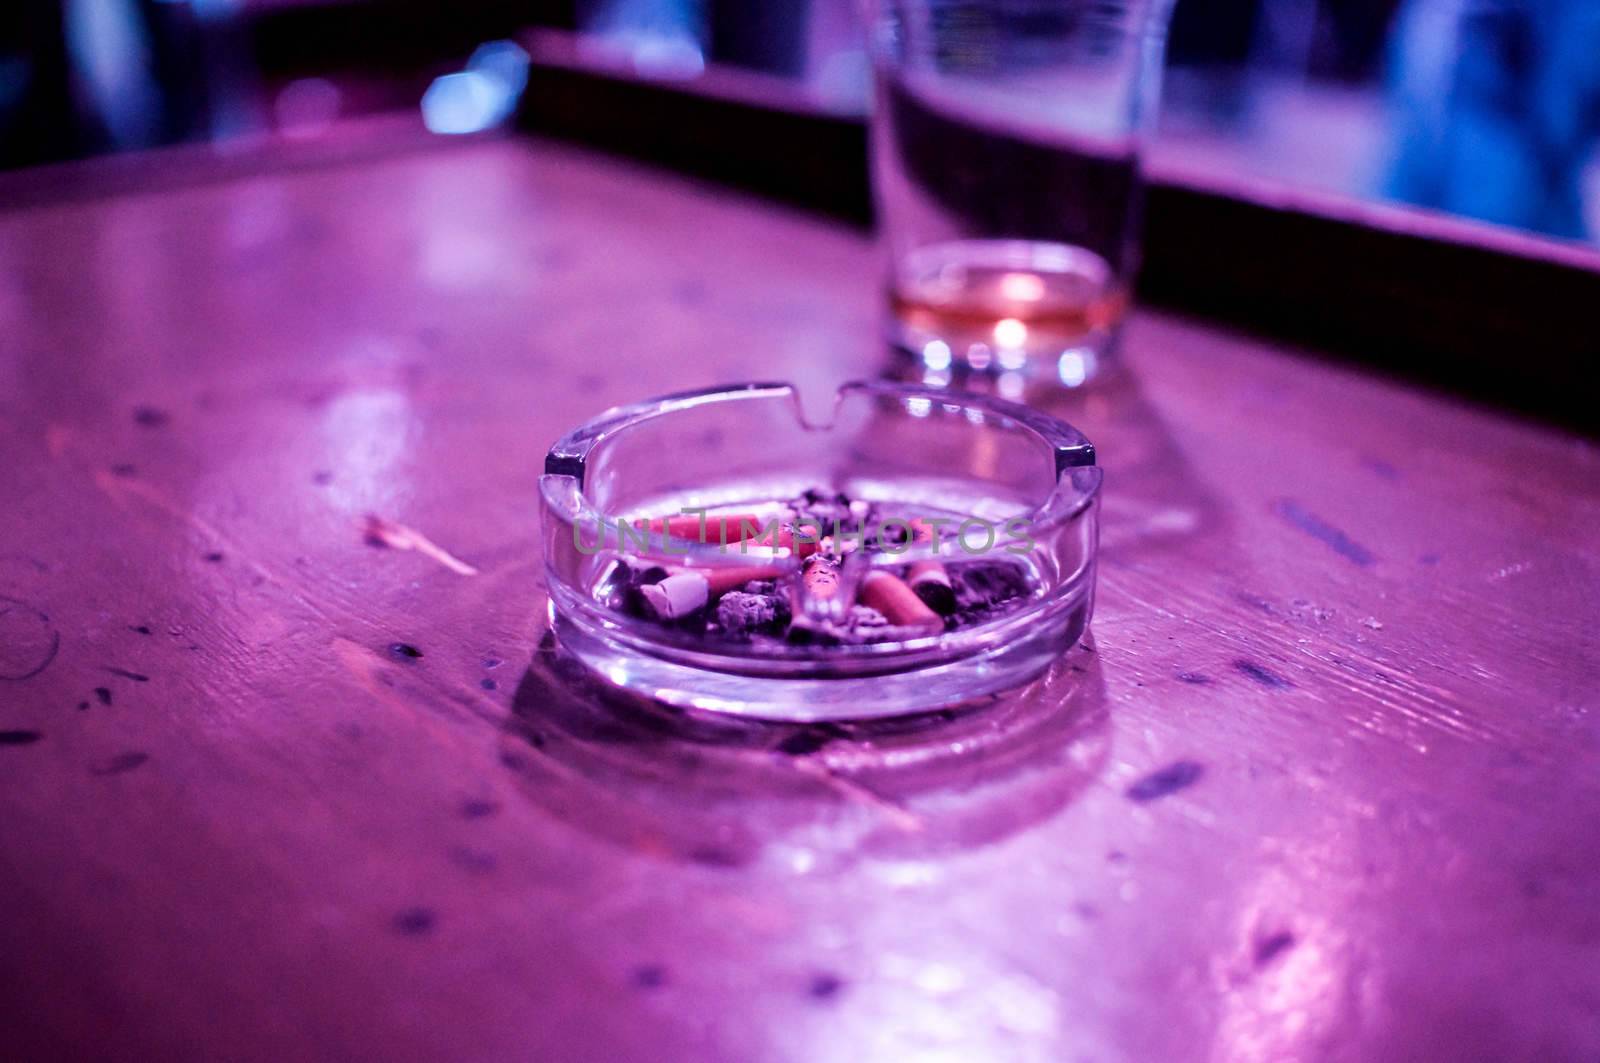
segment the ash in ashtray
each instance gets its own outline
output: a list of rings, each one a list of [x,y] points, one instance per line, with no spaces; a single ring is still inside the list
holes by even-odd
[[[1036,594],[1040,582],[1018,555],[1026,551],[1014,537],[1001,544],[990,525],[979,552],[965,536],[974,520],[951,517],[897,519],[880,513],[880,507],[831,492],[809,491],[785,507],[780,517],[761,518],[751,513],[648,520],[650,530],[721,545],[741,563],[728,567],[673,568],[670,557],[625,557],[614,562],[597,593],[613,609],[708,638],[750,644],[853,644],[906,640],[969,627],[1000,617]]]

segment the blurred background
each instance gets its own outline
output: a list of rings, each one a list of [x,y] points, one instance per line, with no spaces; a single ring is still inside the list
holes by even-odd
[[[322,138],[363,117],[405,113],[442,135],[473,133],[507,121],[526,83],[528,55],[518,36],[535,26],[577,32],[580,48],[646,78],[692,79],[714,64],[793,81],[820,110],[864,113],[870,84],[856,0],[218,0],[8,0],[0,6],[0,169],[185,143],[211,143],[228,150],[279,138]],[[1600,240],[1600,0],[1177,0],[1170,36],[1164,103],[1150,164],[1192,177],[1243,178],[1345,197],[1412,204],[1568,240]]]

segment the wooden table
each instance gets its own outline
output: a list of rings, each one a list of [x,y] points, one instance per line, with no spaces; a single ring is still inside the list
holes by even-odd
[[[553,437],[604,406],[698,384],[776,376],[812,389],[876,370],[874,254],[860,234],[703,186],[543,143],[480,141],[208,179],[171,162],[173,186],[0,213],[0,1040],[24,1059],[1564,1059],[1600,1059],[1600,457],[1594,445],[1152,312],[1133,322],[1127,382],[1056,404],[1095,439],[1108,472],[1101,590],[1093,640],[1034,688],[970,715],[823,733],[642,712],[601,701],[547,640],[534,476]],[[383,548],[369,538],[368,514],[419,533],[437,552]]]

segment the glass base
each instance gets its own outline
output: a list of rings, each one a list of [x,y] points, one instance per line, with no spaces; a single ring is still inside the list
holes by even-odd
[[[580,613],[568,613],[551,604],[551,625],[561,649],[611,684],[672,706],[778,722],[810,722],[874,719],[927,711],[984,699],[1034,680],[1080,639],[1088,625],[1092,603],[1085,594],[1030,619],[1015,631],[995,630],[992,645],[968,656],[936,665],[883,674],[824,677],[755,676],[720,672],[653,656]]]

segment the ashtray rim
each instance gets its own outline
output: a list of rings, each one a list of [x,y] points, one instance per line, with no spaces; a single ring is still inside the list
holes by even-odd
[[[613,639],[630,652],[650,654],[692,668],[755,679],[826,678],[843,668],[840,678],[857,678],[893,663],[908,671],[993,652],[996,632],[1017,630],[1030,620],[1062,613],[1093,592],[1098,545],[1093,540],[1079,570],[1042,590],[1013,610],[969,627],[901,640],[770,648],[759,654],[738,652],[738,643],[718,643],[614,610],[595,600],[589,590],[564,580],[552,560],[553,543],[547,539],[543,547],[551,608],[577,614],[596,637]],[[1032,529],[1041,535],[1079,517],[1096,503],[1103,478],[1091,442],[1072,425],[1036,409],[997,398],[884,381],[854,381],[839,386],[834,397],[834,408],[858,394],[907,404],[922,401],[956,412],[971,410],[1030,431],[1053,456],[1056,482],[1049,496],[1026,515]],[[709,404],[760,398],[788,398],[802,428],[827,431],[834,420],[819,424],[807,420],[798,389],[789,383],[755,382],[689,390],[610,408],[566,433],[549,448],[539,486],[546,513],[568,528],[581,521],[611,521],[583,492],[588,456],[609,438],[644,421]],[[671,554],[683,566],[701,568],[734,568],[749,565],[749,559],[720,546],[673,537]]]

